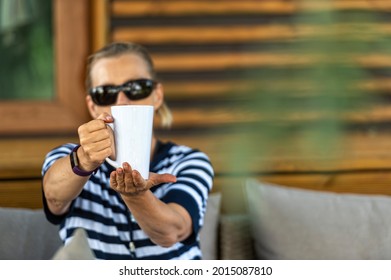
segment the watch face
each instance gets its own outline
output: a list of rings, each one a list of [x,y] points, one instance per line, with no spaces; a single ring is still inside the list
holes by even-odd
[[[77,155],[77,150],[80,146],[81,145],[77,145],[72,151],[70,155],[70,160],[72,169],[75,174],[79,176],[89,176],[94,173],[95,173],[97,169],[96,169],[92,171],[85,171],[80,169],[79,167],[79,163]]]

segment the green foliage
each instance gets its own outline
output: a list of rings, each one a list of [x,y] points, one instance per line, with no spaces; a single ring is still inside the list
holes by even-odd
[[[303,11],[296,14],[292,24],[296,30],[307,30],[294,40],[281,43],[285,46],[272,54],[290,54],[298,59],[289,64],[281,66],[277,72],[275,67],[265,67],[245,74],[255,77],[253,90],[248,101],[243,108],[248,114],[257,116],[256,120],[244,127],[235,127],[234,131],[240,136],[240,146],[232,149],[233,163],[232,170],[239,172],[249,172],[251,166],[263,164],[258,160],[276,154],[280,157],[333,157],[342,150],[341,140],[347,130],[347,126],[353,122],[355,117],[381,100],[376,94],[363,87],[363,83],[373,78],[367,68],[363,66],[360,59],[369,54],[382,54],[389,55],[391,43],[387,34],[375,28],[376,24],[381,24],[376,11],[361,13],[353,11],[339,11],[331,8],[318,11]]]

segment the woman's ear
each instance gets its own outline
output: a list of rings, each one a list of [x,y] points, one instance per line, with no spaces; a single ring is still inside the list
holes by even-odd
[[[154,110],[156,111],[162,106],[164,98],[164,94],[163,85],[160,83],[159,82],[156,86],[155,91],[153,95],[153,102]]]
[[[87,95],[86,98],[87,107],[89,111],[89,112],[93,119],[96,119],[98,116],[99,115],[96,109],[96,105],[92,100],[91,96],[89,95]]]

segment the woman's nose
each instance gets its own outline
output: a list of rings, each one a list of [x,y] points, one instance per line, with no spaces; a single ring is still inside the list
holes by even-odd
[[[131,99],[130,101],[126,96],[122,90],[121,93],[120,91],[117,97],[116,105],[127,105],[131,103]]]

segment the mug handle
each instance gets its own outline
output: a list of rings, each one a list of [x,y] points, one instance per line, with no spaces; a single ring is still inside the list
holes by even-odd
[[[106,158],[106,161],[111,165],[116,168],[123,166],[114,160],[109,158],[108,158]],[[115,131],[114,126],[114,124],[112,123],[106,123],[107,126],[111,128],[113,132]],[[115,138],[115,134],[113,133],[114,138]],[[116,144],[115,147],[116,149]]]

